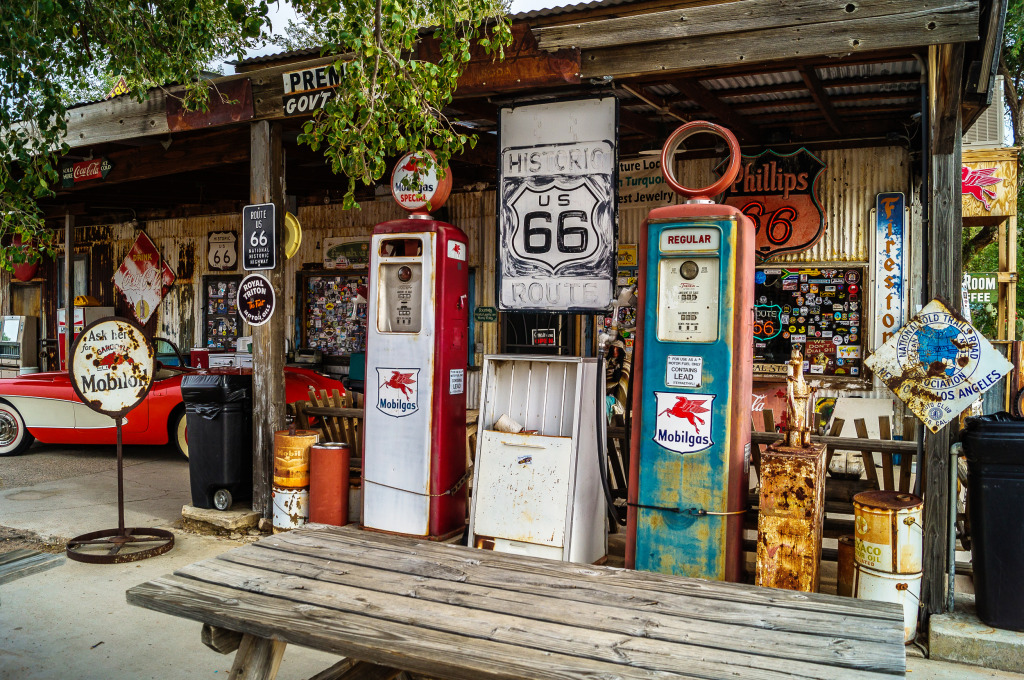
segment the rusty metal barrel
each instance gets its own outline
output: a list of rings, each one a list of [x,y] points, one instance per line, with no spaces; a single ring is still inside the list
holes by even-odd
[[[855,547],[855,540],[853,535],[843,535],[838,538],[837,577],[837,595],[849,597],[853,594],[854,571],[855,561],[854,557]]]
[[[348,524],[349,514],[349,498],[351,447],[348,443],[331,442],[314,444],[310,449],[309,488],[309,520],[313,522],[341,526]]]
[[[855,559],[858,564],[881,572],[905,574],[913,574],[922,571],[922,499],[911,494],[894,491],[873,490],[856,494],[853,499],[855,519]]]
[[[275,531],[294,529],[306,523],[309,516],[309,470],[310,448],[319,441],[319,433],[312,430],[282,431],[275,432],[274,443],[274,463],[272,493],[273,509],[273,526]]]

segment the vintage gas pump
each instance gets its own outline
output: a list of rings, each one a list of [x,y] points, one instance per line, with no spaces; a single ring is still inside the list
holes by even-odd
[[[742,517],[746,501],[749,457],[755,225],[735,208],[710,200],[732,183],[740,167],[739,143],[728,130],[701,120],[680,126],[667,140],[660,159],[665,180],[676,192],[691,199],[685,204],[652,209],[641,232],[638,302],[642,314],[634,360],[635,372],[626,564],[639,569],[736,582],[741,576]],[[673,157],[682,140],[703,131],[724,137],[732,155],[722,178],[704,189],[688,189],[674,179]]]
[[[408,218],[377,224],[370,245],[363,467],[363,525],[368,529],[439,539],[463,530],[466,514],[465,372],[467,360],[468,300],[467,237],[458,227],[433,219],[424,208],[438,209],[450,192],[451,180],[448,173],[438,182],[438,171],[417,171],[421,154],[409,154],[399,161],[392,176],[392,190],[398,204],[411,212]]]

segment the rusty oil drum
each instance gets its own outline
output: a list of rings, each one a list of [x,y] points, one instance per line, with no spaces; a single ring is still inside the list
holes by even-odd
[[[914,574],[922,571],[922,499],[911,494],[894,491],[873,490],[856,494],[853,499],[855,518],[855,559],[857,564],[880,572],[900,574]]]
[[[318,442],[320,437],[318,432],[313,430],[298,430],[290,434],[289,430],[275,431],[274,440],[274,457],[273,484],[280,487],[291,488],[309,488],[309,469],[310,447]]]

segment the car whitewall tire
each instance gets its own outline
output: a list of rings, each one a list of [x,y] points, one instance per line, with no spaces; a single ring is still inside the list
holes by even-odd
[[[0,456],[16,455],[23,452],[33,443],[35,438],[27,430],[24,420],[18,410],[8,404],[0,402]]]

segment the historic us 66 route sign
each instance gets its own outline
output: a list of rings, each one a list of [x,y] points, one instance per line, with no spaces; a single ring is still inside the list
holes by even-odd
[[[976,329],[938,300],[933,300],[864,362],[918,417],[932,432],[936,432],[956,417],[1012,369],[1012,364],[996,350]]]

